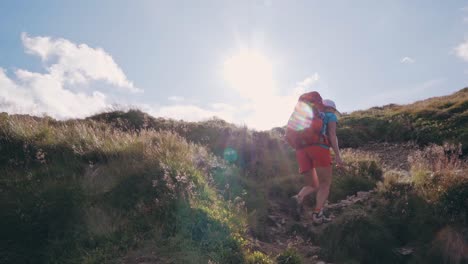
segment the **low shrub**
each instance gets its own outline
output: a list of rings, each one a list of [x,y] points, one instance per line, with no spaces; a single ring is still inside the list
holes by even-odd
[[[373,214],[380,219],[391,232],[398,241],[400,245],[405,245],[410,242],[418,241],[424,243],[431,239],[438,226],[438,218],[435,213],[434,206],[429,203],[418,195],[412,183],[408,182],[396,182],[386,186],[385,190],[380,190],[381,197],[375,201],[374,205],[376,208]]]
[[[461,145],[454,145],[446,144],[442,146],[433,144],[428,146],[423,150],[417,151],[408,157],[411,167],[411,174],[416,188],[422,197],[428,201],[435,202],[446,192],[448,188],[457,184],[468,180],[468,166],[465,161],[459,158],[461,154]]]
[[[446,226],[439,231],[435,237],[431,244],[430,250],[427,259],[429,261],[425,263],[447,263],[460,264],[468,262],[468,229],[465,227],[458,227]]]
[[[278,264],[301,264],[302,262],[301,258],[300,257],[296,251],[292,248],[288,248],[280,254],[276,259]]]
[[[382,222],[358,207],[347,211],[327,226],[319,238],[319,244],[321,245],[324,256],[328,259],[334,262],[341,263],[354,261],[358,263],[395,263],[395,256],[392,251],[393,248],[396,244],[396,240]]]
[[[468,226],[468,181],[464,181],[449,187],[441,196],[437,203],[438,212],[446,218],[449,222],[461,224],[463,226]]]
[[[334,169],[331,189],[329,199],[332,203],[346,198],[348,195],[352,195],[359,191],[367,191],[373,189],[376,185],[378,181],[382,179],[383,172],[379,164],[378,159],[368,154],[348,149],[343,151],[342,155],[347,167],[342,169]]]
[[[245,262],[245,264],[273,264],[273,262],[268,256],[263,253],[258,251],[255,251],[251,253],[248,253]]]

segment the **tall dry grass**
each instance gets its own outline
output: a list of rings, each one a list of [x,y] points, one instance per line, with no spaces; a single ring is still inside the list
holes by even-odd
[[[190,252],[192,259],[212,260],[222,262],[229,258],[243,260],[242,233],[245,229],[244,211],[239,200],[235,206],[221,198],[214,188],[211,175],[214,169],[222,169],[228,166],[204,147],[190,142],[173,131],[158,131],[151,129],[122,130],[105,123],[92,120],[73,120],[61,122],[51,119],[1,114],[0,119],[0,139],[1,143],[0,176],[2,219],[0,231],[5,235],[2,244],[1,261],[35,259],[39,262],[50,262],[63,263],[71,261],[87,263],[105,263],[112,262],[131,248],[142,246],[148,238],[170,246],[161,245],[161,254],[174,254],[179,251]],[[55,220],[66,224],[55,227],[56,231],[48,234],[43,232]],[[21,229],[24,233],[10,234],[9,229]],[[26,244],[25,239],[32,239],[33,243]],[[65,249],[69,254],[61,254]]]
[[[416,188],[425,199],[431,202],[437,201],[450,187],[468,181],[468,165],[467,161],[460,158],[462,154],[462,148],[461,144],[450,144],[438,145],[432,144],[421,150],[416,151],[407,158],[411,166],[410,172]]]

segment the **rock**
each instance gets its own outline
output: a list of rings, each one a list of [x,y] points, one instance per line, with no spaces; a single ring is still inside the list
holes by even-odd
[[[309,254],[313,256],[313,258],[318,259],[318,254],[320,253],[321,249],[320,247],[316,246],[312,246],[311,245],[310,250],[308,253],[309,256]]]
[[[414,249],[412,248],[406,247],[402,247],[400,248],[396,248],[395,247],[394,252],[400,255],[405,256],[412,254],[414,251]]]
[[[360,191],[358,192],[357,193],[357,197],[360,198],[366,198],[370,195],[369,194],[368,192]]]
[[[267,218],[267,223],[270,225],[274,225],[276,224],[276,220],[274,216],[272,215],[268,215]]]
[[[303,243],[304,242],[303,238],[297,235],[296,234],[295,240],[300,243]]]
[[[342,200],[340,203],[341,205],[346,206],[353,204],[352,203],[352,201],[346,200]]]

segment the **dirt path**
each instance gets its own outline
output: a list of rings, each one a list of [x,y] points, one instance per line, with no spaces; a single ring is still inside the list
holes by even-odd
[[[289,247],[293,247],[302,257],[304,263],[327,263],[319,258],[321,248],[316,242],[318,237],[326,227],[327,223],[315,227],[311,220],[312,207],[306,207],[305,212],[300,221],[296,221],[290,214],[288,201],[275,201],[270,207],[267,224],[267,228],[270,238],[268,242],[258,240],[254,238],[250,238],[254,250],[258,250],[272,256],[276,256],[285,250]],[[383,170],[409,170],[408,155],[419,147],[411,143],[400,144],[380,143],[365,145],[362,148],[353,150],[377,156],[382,163]],[[357,203],[364,203],[373,195],[374,191],[367,192],[358,192],[356,195],[350,196],[346,199],[334,204],[330,204],[326,205],[326,209],[331,213],[332,218],[338,217],[350,206]]]
[[[329,224],[314,225],[312,221],[312,207],[305,206],[304,214],[301,216],[301,220],[298,221],[293,218],[289,210],[289,206],[286,202],[282,204],[276,204],[271,207],[271,212],[268,217],[268,232],[270,236],[269,242],[261,241],[251,237],[252,249],[260,251],[272,256],[276,256],[288,248],[291,247],[295,249],[303,259],[303,263],[328,263],[320,259],[319,255],[321,249],[319,245],[315,242],[319,236],[327,226]],[[348,196],[348,198],[337,203],[325,205],[332,218],[336,218],[350,206],[357,203],[364,203],[371,197],[374,191],[367,192],[358,192],[356,195]]]
[[[299,221],[295,220],[290,211],[290,201],[286,200],[278,200],[270,202],[269,213],[265,224],[267,230],[268,238],[262,241],[256,238],[254,234],[250,234],[248,238],[251,249],[265,253],[274,258],[283,252],[289,247],[294,248],[302,258],[303,263],[318,264],[324,264],[328,262],[320,259],[320,245],[316,242],[321,233],[325,230],[328,224],[324,224],[316,226],[312,222],[312,207],[306,205],[304,213]],[[409,170],[408,155],[419,148],[415,144],[405,144],[376,143],[367,145],[352,151],[362,152],[377,156],[382,163],[383,170]],[[375,191],[359,192],[337,203],[325,205],[332,218],[337,218],[350,206],[359,203],[364,203],[372,197]],[[130,254],[123,263],[136,263],[140,264],[163,263],[174,263],[172,260],[159,257],[157,253],[151,251],[149,246],[148,251],[143,253],[139,251],[134,254]]]

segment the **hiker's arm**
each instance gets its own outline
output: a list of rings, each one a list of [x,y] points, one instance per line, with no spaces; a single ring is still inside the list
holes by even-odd
[[[343,165],[343,161],[342,161],[338,143],[338,140],[336,134],[336,127],[337,123],[335,122],[329,122],[328,125],[327,131],[331,146],[335,154],[335,156],[336,162],[338,166],[342,166]]]

